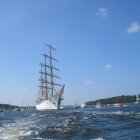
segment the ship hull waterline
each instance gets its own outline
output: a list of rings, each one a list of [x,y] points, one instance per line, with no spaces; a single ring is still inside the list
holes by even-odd
[[[58,110],[59,108],[60,107],[49,100],[45,100],[40,103],[36,105],[36,109],[39,111],[43,111],[52,110]]]

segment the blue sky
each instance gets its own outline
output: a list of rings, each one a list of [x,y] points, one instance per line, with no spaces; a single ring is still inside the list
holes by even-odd
[[[139,17],[140,9],[140,0],[84,0],[19,0],[1,0],[0,3],[0,102],[21,105],[21,101],[23,96],[25,106],[26,104],[32,105],[35,104],[38,91],[39,70],[40,70],[39,64],[42,60],[41,55],[40,54],[45,51],[45,44],[52,44],[58,51],[54,53],[59,62],[58,66],[61,70],[59,74],[62,78],[61,82],[66,84],[63,104],[74,104],[75,100],[79,104],[91,100],[120,95],[133,95],[140,92],[140,66],[139,62],[140,58],[139,51],[140,53],[140,15]]]

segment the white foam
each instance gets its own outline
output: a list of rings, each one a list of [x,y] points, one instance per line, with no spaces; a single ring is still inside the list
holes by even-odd
[[[0,129],[0,140],[17,140],[21,137],[28,136],[32,135],[32,131],[30,129],[32,125],[33,122],[29,120],[20,120],[15,123],[12,123],[4,125],[2,129]]]
[[[106,140],[104,138],[100,137],[99,138],[91,139],[89,140]]]

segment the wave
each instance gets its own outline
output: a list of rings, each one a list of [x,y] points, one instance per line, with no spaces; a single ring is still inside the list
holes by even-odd
[[[84,139],[93,140],[97,140],[116,139],[116,135],[122,138],[125,133],[120,132],[126,132],[125,138],[129,140],[135,135],[140,138],[139,130],[140,132],[140,112],[138,107],[136,111],[127,107],[125,108],[104,108],[99,110],[91,108],[82,109],[64,110],[53,112],[40,112],[36,111],[30,112],[12,112],[8,117],[8,113],[0,114],[0,139],[5,140],[30,140],[34,139],[47,140],[62,140],[69,139],[67,140],[75,139],[86,140]],[[132,134],[133,131],[133,136]]]

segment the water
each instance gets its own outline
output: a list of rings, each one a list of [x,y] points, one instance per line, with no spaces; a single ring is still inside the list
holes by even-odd
[[[0,112],[0,140],[66,140],[64,139],[71,140],[127,140],[140,140],[140,105],[130,105],[123,107],[105,107],[97,109],[93,108],[73,109],[63,109],[59,111],[51,112],[28,111],[14,112],[15,111]]]

